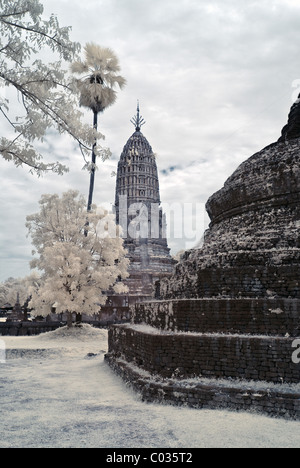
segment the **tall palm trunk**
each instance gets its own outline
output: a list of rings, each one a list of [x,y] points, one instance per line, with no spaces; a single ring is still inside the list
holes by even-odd
[[[95,178],[95,172],[96,156],[95,152],[97,144],[96,138],[95,140],[92,152],[92,162],[93,166],[91,170],[90,179],[89,193],[88,200],[87,211],[90,212],[91,210],[92,203],[93,199],[94,186]],[[98,120],[98,114],[95,110],[94,113],[93,127],[97,132]]]
[[[93,145],[92,154],[92,162],[93,166],[91,170],[90,179],[89,193],[88,197],[87,212],[90,212],[91,210],[93,200],[93,196],[95,179],[95,172],[96,156],[95,149],[96,151],[97,141],[95,137],[95,141]],[[97,131],[98,123],[98,113],[94,110],[93,128]],[[78,324],[82,323],[82,314],[78,313],[76,315],[76,323]],[[85,234],[86,238],[88,234],[88,228],[87,230],[88,224],[89,224],[87,220],[86,227],[84,235]]]

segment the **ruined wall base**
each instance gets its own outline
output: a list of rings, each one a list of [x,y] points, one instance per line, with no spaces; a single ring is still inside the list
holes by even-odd
[[[248,335],[216,333],[178,332],[152,327],[148,324],[115,325],[109,329],[109,349],[105,359],[113,370],[132,386],[142,397],[146,401],[155,401],[199,408],[224,409],[254,411],[273,416],[284,417],[300,420],[300,366],[292,361],[294,337],[286,336]],[[146,312],[143,307],[141,312]]]
[[[128,324],[126,325],[115,325],[109,329],[109,353],[117,358],[122,357],[128,362],[136,365],[147,372],[158,374],[163,378],[170,378],[174,377],[189,378],[199,377],[241,379],[272,382],[276,384],[289,383],[300,383],[300,365],[294,363],[292,359],[294,339],[289,337],[218,334],[171,332],[162,331],[146,325]]]
[[[200,409],[218,409],[250,412],[296,420],[300,420],[300,387],[296,385],[291,387],[268,384],[264,382],[257,382],[208,379],[189,379],[183,380],[162,378],[156,374],[151,374],[124,360],[108,353],[105,358],[110,367],[132,388],[140,395],[143,401],[184,406]]]

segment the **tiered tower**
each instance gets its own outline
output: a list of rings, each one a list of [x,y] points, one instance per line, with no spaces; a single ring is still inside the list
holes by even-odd
[[[155,155],[148,141],[141,132],[141,127],[146,123],[140,114],[140,109],[138,103],[137,114],[131,121],[135,127],[135,131],[124,147],[118,166],[115,203],[116,221],[122,228],[124,241],[124,246],[128,251],[128,256],[130,260],[129,277],[125,282],[129,289],[129,303],[136,303],[148,298],[153,298],[155,291],[155,284],[163,278],[170,276],[173,270],[174,262],[171,257],[166,238],[166,224],[165,217],[160,206],[160,197],[158,173]]]

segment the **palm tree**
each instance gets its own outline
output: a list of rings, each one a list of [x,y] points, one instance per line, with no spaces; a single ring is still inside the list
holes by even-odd
[[[113,104],[116,100],[117,94],[114,88],[117,84],[121,90],[127,82],[122,76],[117,74],[120,70],[118,59],[114,52],[109,48],[104,48],[92,43],[88,43],[85,47],[85,61],[77,61],[72,64],[71,71],[75,74],[82,76],[76,80],[80,91],[80,106],[93,110],[93,127],[97,132],[98,122],[98,114]],[[96,152],[97,140],[95,140],[92,152],[92,164],[90,178],[90,183],[87,210],[91,211],[93,197],[96,163]]]

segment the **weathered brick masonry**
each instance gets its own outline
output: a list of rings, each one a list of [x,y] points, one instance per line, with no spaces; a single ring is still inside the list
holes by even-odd
[[[199,379],[194,380],[192,379],[184,380],[176,378],[169,379],[165,378],[161,379],[156,375],[145,372],[141,373],[140,368],[122,359],[116,358],[109,354],[107,360],[116,373],[132,386],[141,396],[144,401],[156,401],[169,404],[186,405],[195,408],[225,409],[254,411],[273,416],[288,417],[295,419],[300,419],[300,414],[299,391],[294,390],[293,387],[287,389],[283,386],[261,385],[259,389],[254,385],[249,382],[246,388],[243,381],[241,382],[213,380]]]
[[[160,332],[155,334],[155,330],[145,331],[137,326],[114,326],[110,331],[109,343],[110,343],[109,353],[133,363],[154,374],[169,378],[175,375],[186,378],[191,378],[197,376],[256,380],[260,380],[277,383],[298,383],[300,379],[300,366],[293,363],[291,357],[293,339],[278,337],[253,337],[238,335],[220,335],[214,334],[210,335]]]
[[[59,322],[5,322],[0,324],[0,336],[27,336],[38,335],[42,333],[53,331],[64,325]]]
[[[222,407],[238,409],[254,409],[273,414],[300,418],[300,365],[292,362],[293,342],[299,336],[300,320],[300,124],[300,101],[293,108],[281,139],[257,153],[239,167],[220,190],[207,201],[207,210],[212,222],[206,234],[203,247],[186,252],[176,267],[173,276],[160,283],[160,300],[138,305],[134,311],[132,325],[113,327],[109,335],[109,351],[107,359],[111,366],[138,389],[145,399],[156,399],[201,407]],[[210,387],[203,379],[215,379]],[[181,379],[187,379],[184,389]],[[253,380],[257,384],[253,391]]]
[[[264,297],[300,298],[300,138],[289,142],[274,144],[258,153],[242,164],[228,180],[223,188],[207,201],[207,210],[211,218],[210,229],[206,232],[204,248],[186,252],[183,261],[178,264],[172,280],[162,282],[161,289],[162,297],[168,299],[180,298],[227,297],[233,298],[248,297]]]
[[[133,312],[133,322],[148,324],[158,329],[172,331],[211,333],[222,333],[287,336],[296,337],[300,336],[300,320],[299,316],[300,300],[283,298],[271,299],[265,298],[219,299],[215,299],[176,300],[151,302],[138,305]]]

